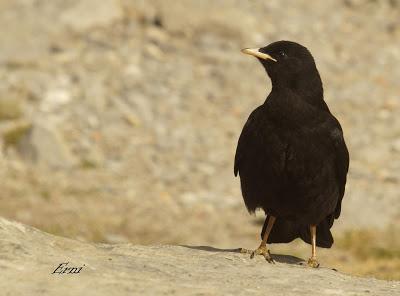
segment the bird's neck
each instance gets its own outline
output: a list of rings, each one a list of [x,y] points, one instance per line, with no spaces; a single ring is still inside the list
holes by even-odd
[[[329,111],[323,97],[323,86],[318,72],[311,76],[311,80],[309,75],[297,75],[296,78],[284,77],[280,79],[272,79],[272,89],[271,93],[274,93],[284,95],[285,92],[291,92],[295,94],[300,98],[309,104],[317,108],[325,111]]]

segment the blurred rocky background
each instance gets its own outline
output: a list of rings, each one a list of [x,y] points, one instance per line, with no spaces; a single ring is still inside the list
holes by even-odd
[[[52,233],[82,240],[113,243],[128,241],[137,244],[184,244],[256,248],[263,214],[248,215],[242,202],[239,181],[233,177],[233,159],[239,133],[250,112],[263,102],[272,85],[256,60],[240,54],[240,48],[262,46],[277,40],[288,39],[304,44],[314,55],[324,83],[326,101],[343,126],[351,157],[349,177],[341,218],[334,225],[336,243],[332,249],[320,251],[321,262],[347,272],[390,279],[400,279],[400,187],[400,0],[293,1],[185,0],[174,1],[152,0],[0,0],[0,215],[26,223]],[[273,245],[272,252],[308,257],[310,250],[302,241],[288,245]]]

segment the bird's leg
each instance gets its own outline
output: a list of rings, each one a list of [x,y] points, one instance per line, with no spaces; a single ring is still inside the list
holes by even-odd
[[[310,225],[310,230],[312,246],[312,255],[310,259],[309,257],[308,263],[307,263],[309,267],[318,268],[319,266],[319,264],[316,257],[316,225]]]
[[[268,222],[262,241],[260,245],[257,249],[253,251],[249,251],[244,249],[241,250],[242,253],[249,253],[251,254],[250,258],[254,258],[255,255],[261,255],[270,263],[274,263],[274,262],[266,245],[268,240],[269,235],[272,229],[274,223],[276,219],[276,217],[272,216],[270,216]]]

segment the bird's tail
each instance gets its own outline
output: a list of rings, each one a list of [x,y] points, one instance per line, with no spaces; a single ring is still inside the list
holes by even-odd
[[[311,238],[309,226],[299,225],[296,221],[286,220],[281,218],[277,218],[272,228],[270,235],[269,235],[267,243],[287,243],[292,241],[297,238],[301,238],[305,243],[311,244]],[[333,219],[329,216],[324,220],[317,225],[317,231],[316,229],[317,236],[316,243],[318,247],[326,248],[330,248],[333,243],[333,238],[330,229],[333,223],[332,222]],[[269,216],[267,216],[263,226],[261,234],[261,238],[263,238],[269,218]]]

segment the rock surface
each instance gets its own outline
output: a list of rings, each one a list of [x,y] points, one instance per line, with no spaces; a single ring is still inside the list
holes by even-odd
[[[400,282],[353,277],[326,268],[312,269],[297,264],[302,261],[295,257],[275,254],[276,264],[268,264],[261,258],[252,259],[233,250],[204,247],[176,246],[140,246],[128,244],[90,244],[51,235],[19,223],[0,218],[0,288],[3,295],[164,295],[249,295],[338,295],[400,295]],[[52,273],[60,263],[68,263],[68,267],[82,267],[79,273],[69,274]]]

